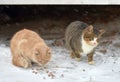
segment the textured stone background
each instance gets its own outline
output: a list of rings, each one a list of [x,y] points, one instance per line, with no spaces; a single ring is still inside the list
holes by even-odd
[[[0,36],[8,36],[11,38],[15,32],[19,31],[20,29],[27,28],[31,29],[35,31],[40,34],[43,38],[48,39],[54,39],[64,37],[64,33],[67,26],[70,22],[78,20],[81,21],[91,24],[96,28],[101,29],[99,28],[103,28],[107,30],[106,35],[112,35],[119,32],[119,26],[120,10],[120,6],[94,5],[95,6],[91,5],[26,5],[28,6],[22,5],[1,5],[0,8]]]

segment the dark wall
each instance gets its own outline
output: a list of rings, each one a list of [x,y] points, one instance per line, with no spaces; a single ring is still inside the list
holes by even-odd
[[[89,5],[26,5],[28,6],[22,5],[6,5],[8,6],[3,5],[1,6],[0,7],[0,24],[13,23],[17,21],[18,22],[23,22],[28,20],[43,19],[47,18],[56,20],[63,19],[68,19],[72,20],[76,19],[81,20],[87,22],[96,22],[94,21],[98,20],[102,22],[106,22],[110,21],[115,18],[119,16],[120,10],[120,6],[112,6],[98,5],[100,6],[96,5],[93,6]]]

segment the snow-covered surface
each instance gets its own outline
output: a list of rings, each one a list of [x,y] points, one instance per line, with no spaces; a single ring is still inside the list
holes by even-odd
[[[95,64],[93,65],[89,65],[87,62],[87,57],[82,57],[82,60],[79,62],[75,60],[70,58],[69,53],[64,47],[61,47],[51,46],[53,52],[52,53],[53,55],[51,61],[46,65],[44,69],[40,67],[35,65],[31,68],[27,69],[20,68],[13,65],[12,66],[11,59],[11,54],[9,46],[5,46],[10,42],[4,41],[7,39],[1,38],[0,39],[0,82],[120,82],[120,35],[114,35],[116,36],[112,36],[104,38],[101,43],[96,49],[95,55],[94,56]],[[52,72],[53,76],[54,75],[56,76],[54,78],[50,78],[52,77],[47,75],[49,75],[48,72]],[[50,44],[54,41],[45,41],[49,44]],[[34,73],[36,70],[37,74]]]
[[[120,0],[0,0],[0,3],[3,4],[120,4]]]

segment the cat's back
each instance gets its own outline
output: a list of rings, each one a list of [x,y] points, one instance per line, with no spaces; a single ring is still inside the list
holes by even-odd
[[[12,39],[11,38],[10,45],[11,47],[18,46],[20,46],[18,44],[22,45],[24,42],[27,42],[26,46],[28,43],[28,46],[32,45],[30,46],[37,44],[35,43],[40,43],[45,45],[45,43],[43,39],[35,32],[31,30],[25,29],[23,29],[21,30],[16,33],[15,34]]]
[[[13,40],[20,41],[18,40],[25,39],[35,39],[33,38],[38,39],[40,39],[40,36],[35,32],[31,30],[25,29],[23,29],[21,30],[16,33],[15,34],[12,39]]]
[[[39,35],[35,32],[31,30],[25,29],[23,29],[19,31],[15,34],[15,37],[19,37],[26,38],[30,37],[39,38]]]
[[[75,22],[71,22],[68,26],[66,30],[66,32],[70,32],[77,31],[77,30],[81,31],[87,27],[88,25],[88,24],[81,21],[73,21]]]
[[[13,40],[17,39],[15,40],[19,39],[19,40],[23,38],[24,37],[29,33],[31,34],[31,32],[30,31],[26,29],[23,29],[19,31],[14,34],[12,40]]]
[[[67,28],[65,34],[65,38],[66,48],[70,50],[74,50],[72,49],[77,50],[81,50],[80,45],[81,45],[80,40],[81,42],[81,36],[83,31],[87,26],[88,28],[88,24],[81,21],[75,21],[71,23],[70,23]],[[78,45],[79,45],[79,46],[78,47]]]

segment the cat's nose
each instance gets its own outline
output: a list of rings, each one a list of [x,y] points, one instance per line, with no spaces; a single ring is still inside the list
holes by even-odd
[[[92,44],[96,45],[98,43],[95,42]]]

